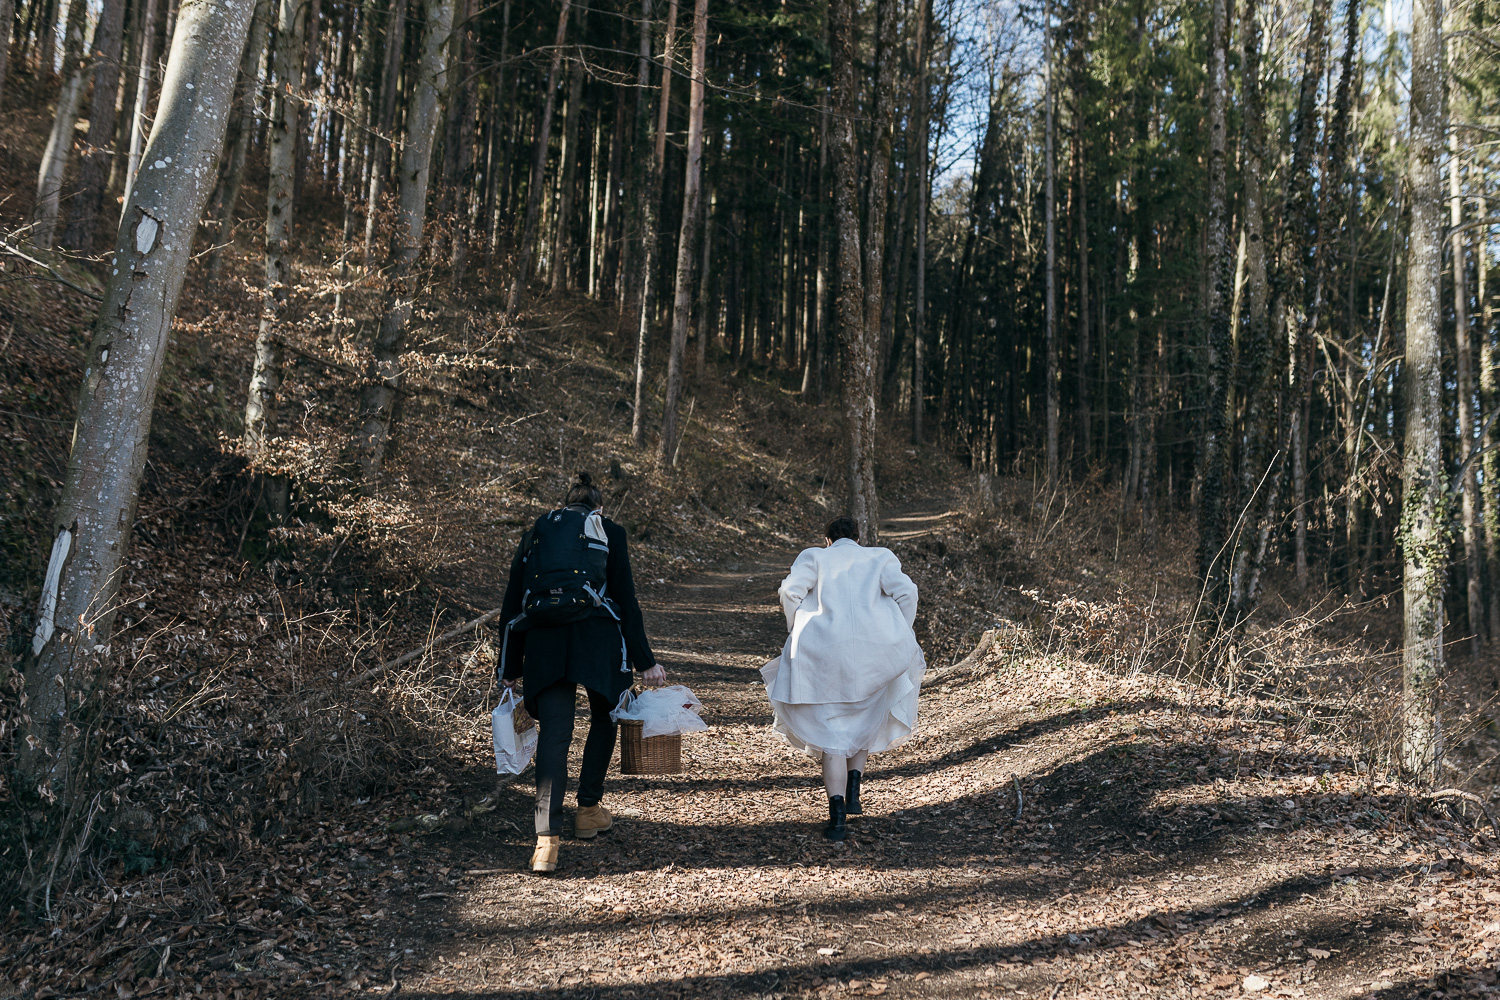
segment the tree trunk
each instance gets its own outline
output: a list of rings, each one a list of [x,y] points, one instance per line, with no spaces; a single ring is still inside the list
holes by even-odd
[[[15,17],[14,0],[0,0],[0,105],[3,105],[5,86],[8,74],[12,26]]]
[[[1481,583],[1482,568],[1477,507],[1478,478],[1475,463],[1470,460],[1474,447],[1474,392],[1470,336],[1465,234],[1460,228],[1463,223],[1462,159],[1457,131],[1449,131],[1449,202],[1452,231],[1451,254],[1453,279],[1458,440],[1455,457],[1466,469],[1457,487],[1461,492],[1461,515],[1470,649],[1472,656],[1479,657],[1484,640],[1485,624]]]
[[[1240,444],[1239,500],[1257,513],[1244,519],[1247,530],[1238,533],[1234,543],[1230,583],[1230,623],[1238,625],[1254,605],[1260,566],[1254,555],[1265,549],[1250,542],[1252,532],[1268,531],[1276,507],[1264,504],[1266,491],[1274,495],[1277,485],[1266,466],[1275,435],[1274,373],[1269,330],[1263,180],[1265,145],[1265,121],[1260,85],[1260,51],[1262,39],[1258,0],[1246,0],[1242,16],[1242,56],[1243,132],[1241,144],[1243,190],[1241,211],[1245,249],[1244,321],[1238,362],[1244,378],[1241,388],[1245,403],[1244,431]]]
[[[155,26],[159,0],[145,0],[145,11],[142,29],[142,38],[125,178],[123,204],[129,204],[141,161],[142,150],[146,140],[145,127],[145,118],[149,101],[154,59]],[[122,223],[125,218],[122,207]]]
[[[452,86],[455,92],[448,97],[455,112],[449,116],[449,125],[455,133],[452,170],[445,166],[451,188],[450,219],[452,241],[449,255],[451,287],[457,292],[464,278],[471,238],[470,209],[475,177],[475,142],[477,103],[477,76],[474,71],[476,1],[464,0],[462,28],[454,30],[452,47],[455,64]]]
[[[270,0],[257,0],[239,70],[239,102],[234,126],[230,130],[233,137],[229,158],[223,177],[215,238],[218,245],[210,255],[210,275],[216,279],[222,272],[223,251],[233,239],[237,206],[250,147],[254,138],[259,87],[259,66],[269,38],[272,11]]]
[[[1445,122],[1443,114],[1443,54],[1440,0],[1412,0],[1409,154],[1407,185],[1411,200],[1406,312],[1405,391],[1406,408],[1401,525],[1403,560],[1404,636],[1402,668],[1402,760],[1408,772],[1430,781],[1438,776],[1443,747],[1436,695],[1443,663],[1443,596],[1448,544],[1448,492],[1442,453],[1441,278],[1443,193],[1438,165]]]
[[[63,241],[66,246],[85,253],[93,253],[101,212],[105,199],[115,128],[116,101],[120,74],[124,29],[125,0],[105,0],[94,35],[92,78],[87,149],[82,159],[78,183],[78,194]]]
[[[87,5],[80,0],[70,5],[66,28],[61,87],[58,93],[51,131],[39,166],[31,238],[36,246],[50,248],[55,244],[60,216],[60,200],[66,165],[74,144],[74,130],[78,119],[89,67],[88,50],[85,39]]]
[[[1045,475],[1048,488],[1055,488],[1059,477],[1059,463],[1060,375],[1056,309],[1056,267],[1055,128],[1053,70],[1052,0],[1046,0],[1044,7],[1044,37],[1043,52],[1045,79],[1044,103],[1045,215],[1045,247],[1046,259],[1045,290]]]
[[[364,264],[367,269],[372,261],[373,245],[388,166],[392,152],[392,135],[398,96],[396,88],[405,46],[407,0],[392,0],[385,42],[385,66],[382,79],[384,83],[380,106],[380,116],[377,135],[373,137],[374,161],[371,167],[367,194],[366,225],[364,237]]]
[[[1500,641],[1500,485],[1500,429],[1496,428],[1494,415],[1500,407],[1500,380],[1497,376],[1497,347],[1492,304],[1489,297],[1490,240],[1491,227],[1487,225],[1478,229],[1476,289],[1481,319],[1479,330],[1479,374],[1482,411],[1485,416],[1482,442],[1483,486],[1480,493],[1484,528],[1485,560],[1489,585],[1487,611],[1489,635],[1492,642]],[[1480,219],[1488,219],[1488,200],[1481,185],[1478,195],[1477,214]]]
[[[1231,266],[1226,183],[1226,134],[1228,17],[1226,0],[1212,0],[1208,74],[1208,176],[1205,265],[1208,293],[1205,306],[1207,361],[1206,407],[1202,416],[1203,464],[1198,513],[1198,566],[1207,608],[1221,611],[1227,597],[1228,557],[1224,551],[1227,526],[1227,468],[1226,415],[1228,384],[1233,365],[1230,331]]]
[[[687,145],[682,217],[680,223],[668,371],[659,459],[659,465],[664,469],[675,465],[678,436],[678,413],[683,380],[684,358],[693,297],[692,277],[699,223],[701,188],[705,86],[704,75],[707,41],[707,0],[695,0]],[[707,281],[706,271],[701,280]]]
[[[924,388],[925,382],[927,221],[929,209],[929,98],[927,35],[932,0],[919,0],[916,30],[916,62],[913,76],[916,160],[913,168],[917,173],[913,310],[912,316],[913,360],[911,376],[911,430],[913,444],[920,446],[924,443]]]
[[[885,282],[886,230],[896,97],[895,70],[900,58],[898,36],[899,10],[897,0],[876,0],[877,29],[871,115],[871,141],[868,153],[868,186],[866,194],[866,219],[862,244],[865,312],[864,333],[876,365],[874,375],[878,389]]]
[[[834,170],[834,204],[837,221],[838,266],[836,302],[841,350],[841,387],[848,445],[847,458],[850,513],[858,526],[863,544],[874,544],[878,538],[878,504],[874,474],[876,435],[874,352],[866,322],[859,217],[859,161],[853,125],[859,114],[859,98],[855,74],[855,49],[852,0],[829,0],[829,28],[832,72],[833,118],[829,129]]]
[[[561,8],[545,90],[543,107],[534,142],[530,180],[527,192],[527,204],[519,257],[507,302],[507,314],[514,316],[520,305],[528,281],[536,244],[539,219],[556,93],[571,7],[571,0],[562,0]]]
[[[32,641],[23,658],[30,723],[25,739],[20,740],[19,769],[46,796],[67,794],[73,746],[68,713],[98,683],[117,608],[115,600],[130,539],[159,377],[166,358],[170,327],[188,265],[192,237],[216,175],[215,167],[232,101],[233,74],[220,71],[238,59],[253,5],[249,0],[186,0],[167,68],[147,158],[149,164],[126,207],[126,223],[120,227],[112,269],[87,358],[63,492],[53,517],[54,539]]]
[[[582,100],[583,96],[584,68],[582,53],[578,52],[573,58],[569,73],[569,87],[564,129],[557,216],[554,232],[551,290],[554,295],[565,291],[571,284],[571,230],[573,218],[573,195],[577,180],[579,128],[583,113]]]
[[[275,84],[270,115],[264,284],[260,316],[244,414],[243,446],[252,468],[258,468],[264,456],[265,445],[275,421],[284,351],[283,315],[293,283],[294,215],[299,122],[304,103],[302,91],[309,12],[306,0],[277,0],[277,42],[274,55]],[[286,479],[273,475],[266,478],[267,508],[275,518],[285,518],[288,506]]]
[[[416,268],[422,245],[432,153],[439,110],[437,101],[447,85],[447,52],[455,0],[426,0],[421,53],[407,118],[398,178],[396,226],[392,237],[389,288],[362,399],[363,418],[358,443],[362,493],[372,497],[378,488],[391,432],[394,405],[403,385],[400,360],[419,283]]]
[[[678,5],[677,0],[669,0],[669,13],[663,38],[662,75],[659,120],[654,127],[650,168],[641,197],[641,248],[636,285],[640,290],[632,436],[636,448],[645,448],[646,390],[649,360],[650,330],[655,320],[655,275],[659,250],[658,216],[661,201],[665,147],[665,131],[670,94],[672,49]],[[643,35],[649,31],[649,0],[643,0]],[[643,37],[643,48],[649,43]]]

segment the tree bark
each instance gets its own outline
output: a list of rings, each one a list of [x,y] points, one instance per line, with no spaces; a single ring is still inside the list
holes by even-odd
[[[1411,201],[1411,221],[1407,255],[1406,349],[1403,375],[1406,408],[1401,527],[1403,562],[1404,636],[1402,667],[1402,762],[1411,774],[1431,781],[1438,774],[1443,748],[1436,694],[1443,665],[1443,596],[1448,544],[1448,492],[1442,453],[1441,279],[1443,192],[1438,166],[1444,129],[1441,0],[1412,0],[1410,116],[1407,184]]]
[[[124,30],[125,0],[104,0],[92,47],[92,84],[86,150],[82,158],[78,184],[78,193],[63,240],[66,246],[85,253],[93,253],[100,215],[105,200],[115,129],[116,102],[121,66]]]
[[[571,9],[571,0],[562,0],[550,66],[545,89],[543,108],[534,141],[530,180],[527,193],[527,204],[519,257],[507,302],[507,313],[513,316],[519,308],[530,273],[537,240],[539,219],[556,93]]]
[[[675,465],[678,434],[678,412],[682,388],[687,335],[692,313],[693,286],[692,281],[696,242],[700,226],[699,213],[701,194],[705,85],[704,76],[707,42],[707,0],[695,0],[688,129],[682,217],[680,223],[668,371],[659,459],[659,465],[664,469]],[[707,281],[706,271],[701,280]]]
[[[142,29],[142,39],[135,94],[124,187],[124,204],[128,204],[139,169],[142,150],[146,139],[145,130],[145,118],[149,101],[154,57],[155,26],[159,0],[145,0],[145,11]],[[122,222],[125,217],[122,210]]]
[[[1260,51],[1263,37],[1258,0],[1245,0],[1242,17],[1242,56],[1243,130],[1241,143],[1242,213],[1245,248],[1244,320],[1238,362],[1243,375],[1242,393],[1246,404],[1240,450],[1239,500],[1257,513],[1244,519],[1245,528],[1235,538],[1230,579],[1230,623],[1237,626],[1255,604],[1261,564],[1257,556],[1266,549],[1251,540],[1269,532],[1276,505],[1265,500],[1276,493],[1277,479],[1266,467],[1275,432],[1274,368],[1271,359],[1264,212],[1265,117],[1260,85]],[[1257,497],[1257,488],[1267,492]]]
[[[372,260],[374,238],[379,217],[380,205],[393,146],[391,133],[394,125],[398,95],[396,89],[405,46],[407,0],[392,0],[385,42],[385,63],[378,130],[372,141],[374,153],[369,179],[364,240],[364,263],[367,269]]]
[[[641,243],[636,282],[639,292],[632,440],[636,448],[644,448],[646,441],[646,395],[651,327],[655,321],[655,295],[659,248],[658,218],[661,200],[665,149],[665,131],[670,94],[672,49],[678,5],[677,0],[669,0],[669,13],[663,38],[662,77],[658,119],[651,136],[653,147],[645,188],[640,191]],[[643,0],[643,50],[648,44],[650,0]]]
[[[210,275],[216,279],[222,273],[223,251],[233,238],[236,210],[250,148],[254,138],[259,87],[259,67],[268,42],[272,15],[270,0],[257,0],[239,70],[239,101],[230,132],[233,138],[228,161],[224,174],[218,209],[218,224],[215,234],[218,245],[210,255]]]
[[[584,75],[582,51],[575,53],[569,73],[569,86],[564,128],[557,215],[555,226],[551,280],[551,290],[554,295],[564,291],[571,285],[571,229],[573,217],[573,196],[577,178],[579,127],[583,114],[582,104]]]
[[[475,50],[475,27],[472,22],[476,15],[476,0],[464,0],[462,26],[453,32],[454,92],[450,97],[452,112],[449,117],[449,127],[454,131],[453,166],[449,172],[451,230],[452,240],[449,257],[451,287],[457,292],[464,278],[471,239],[470,222],[475,174],[475,125],[477,109],[477,77],[473,69]]]
[[[1449,202],[1452,231],[1451,244],[1455,337],[1458,444],[1454,455],[1466,470],[1457,487],[1460,491],[1461,515],[1470,651],[1473,656],[1479,656],[1484,642],[1485,622],[1481,582],[1483,569],[1480,545],[1477,502],[1478,485],[1477,468],[1470,458],[1476,444],[1474,437],[1474,391],[1470,337],[1465,232],[1461,230],[1463,219],[1462,159],[1457,131],[1449,131]]]
[[[31,239],[35,245],[48,248],[54,246],[61,210],[60,201],[66,166],[74,144],[74,131],[79,115],[90,62],[85,38],[87,5],[80,0],[71,4],[66,25],[61,87],[58,93],[52,127],[38,170]]]
[[[859,162],[853,125],[859,114],[859,98],[855,75],[855,53],[852,0],[829,0],[829,29],[831,48],[833,116],[829,130],[834,172],[834,204],[837,223],[838,282],[835,306],[838,318],[841,353],[841,390],[847,437],[847,467],[850,514],[860,529],[860,541],[872,545],[878,540],[878,502],[874,475],[876,435],[874,351],[866,321],[859,217]]]
[[[243,447],[252,467],[260,471],[267,441],[275,421],[284,353],[283,316],[293,282],[294,216],[299,123],[305,101],[302,91],[309,6],[305,0],[276,0],[277,42],[274,55],[275,84],[270,115],[264,272],[261,309],[244,414]],[[277,518],[286,516],[288,503],[286,480],[273,474],[266,479],[269,511]]]
[[[416,268],[423,240],[432,151],[439,111],[439,97],[447,86],[447,54],[455,0],[426,0],[421,53],[408,111],[398,179],[396,227],[392,237],[389,288],[362,399],[363,420],[358,443],[362,493],[370,497],[377,491],[392,430],[393,410],[403,382],[400,360],[419,283]]]
[[[1045,476],[1048,489],[1057,486],[1059,475],[1060,373],[1056,310],[1056,273],[1055,120],[1054,110],[1052,0],[1046,0],[1044,7],[1044,36],[1043,51],[1045,82],[1044,98],[1045,218],[1045,354]]]
[[[1228,383],[1232,369],[1232,346],[1230,338],[1231,254],[1228,232],[1226,135],[1228,14],[1226,0],[1212,0],[1208,73],[1208,178],[1205,263],[1208,295],[1205,303],[1207,371],[1206,407],[1202,417],[1203,466],[1198,515],[1198,566],[1207,608],[1221,612],[1227,596],[1228,558],[1224,550],[1227,527],[1227,477],[1226,416]]]
[[[12,26],[15,17],[14,0],[0,0],[0,105],[3,105],[5,86],[8,75]]]
[[[931,0],[919,0],[916,32],[916,65],[913,77],[916,161],[913,168],[917,171],[914,280],[914,295],[912,319],[913,359],[911,378],[911,430],[913,443],[919,446],[924,443],[926,310],[927,221],[929,209],[929,92],[927,38],[928,22],[931,17]]]
[[[192,236],[216,176],[215,167],[232,101],[233,74],[221,71],[238,58],[253,6],[251,0],[186,0],[167,67],[143,174],[129,200],[86,363],[63,493],[53,517],[54,539],[32,641],[23,658],[30,722],[26,738],[20,741],[19,770],[46,796],[67,795],[72,753],[70,711],[102,680],[99,671],[110,640],[122,567],[129,545],[160,373],[166,357],[170,327],[190,257]]]
[[[864,333],[875,360],[874,377],[879,385],[885,288],[886,235],[896,98],[895,69],[900,57],[898,38],[899,10],[897,0],[876,0],[877,29],[871,115],[871,137],[866,198],[866,220],[862,245],[865,313]]]
[[[1482,410],[1486,421],[1483,426],[1482,449],[1483,486],[1480,492],[1484,530],[1485,560],[1489,584],[1487,610],[1489,635],[1492,642],[1500,641],[1500,485],[1500,432],[1492,418],[1500,406],[1500,382],[1493,308],[1489,293],[1490,247],[1491,226],[1484,226],[1478,230],[1476,282],[1476,300],[1480,306],[1479,347],[1479,373]],[[1488,219],[1488,200],[1480,187],[1477,208],[1479,218]]]

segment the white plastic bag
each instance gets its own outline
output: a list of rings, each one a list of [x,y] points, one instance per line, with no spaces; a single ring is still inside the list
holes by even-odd
[[[519,774],[530,764],[537,746],[538,732],[536,723],[526,711],[512,689],[507,688],[502,693],[499,703],[492,713],[492,723],[497,769],[498,774]]]
[[[702,703],[683,685],[673,685],[645,691],[638,696],[628,690],[623,693],[616,709],[611,712],[611,717],[617,722],[630,720],[642,722],[642,739],[667,735],[706,730],[709,726],[696,714]]]

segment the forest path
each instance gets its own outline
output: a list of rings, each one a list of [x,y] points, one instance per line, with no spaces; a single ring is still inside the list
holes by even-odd
[[[701,699],[712,730],[685,738],[686,775],[657,777],[609,776],[605,802],[618,819],[614,830],[589,842],[565,837],[557,874],[539,878],[524,871],[532,844],[530,771],[503,792],[490,833],[460,835],[437,869],[414,864],[379,933],[390,936],[398,995],[589,998],[855,996],[994,997],[1232,996],[1258,987],[1269,996],[1410,996],[1423,960],[1380,946],[1410,932],[1397,879],[1421,879],[1418,857],[1381,846],[1379,858],[1360,853],[1379,839],[1338,820],[1294,822],[1330,799],[1288,748],[1157,683],[1061,667],[987,676],[924,691],[918,733],[906,745],[871,760],[865,810],[843,844],[823,839],[826,803],[816,765],[774,739],[758,668],[780,648],[786,629],[774,592],[794,553],[788,552],[733,561],[683,583],[642,586],[648,631],[673,683],[686,683]],[[937,502],[909,506],[885,519],[886,538],[909,541],[942,530],[949,508]],[[571,766],[575,782],[585,720],[581,713]],[[1299,776],[1277,784],[1278,765]],[[1341,842],[1332,835],[1342,822],[1352,835]]]

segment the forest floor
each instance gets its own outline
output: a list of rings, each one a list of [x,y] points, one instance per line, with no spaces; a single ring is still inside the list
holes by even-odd
[[[1493,994],[1500,927],[1500,872],[1492,842],[1424,809],[1408,790],[1367,779],[1338,745],[1290,734],[1272,705],[1157,676],[1107,671],[1040,650],[1022,633],[1003,635],[982,661],[924,690],[917,736],[869,765],[865,811],[841,845],[821,837],[827,807],[815,764],[774,739],[757,670],[785,638],[774,590],[794,550],[722,563],[675,583],[642,586],[648,629],[673,681],[687,684],[703,700],[710,731],[685,737],[685,775],[609,778],[606,799],[617,826],[589,843],[565,837],[558,873],[539,877],[524,871],[532,847],[530,773],[497,783],[481,756],[457,766],[399,816],[399,802],[373,801],[303,841],[283,845],[255,888],[239,888],[221,916],[214,953],[183,961],[178,976],[137,978],[134,995],[189,996],[196,980],[217,996],[375,995],[594,998],[872,996],[941,997],[1451,997]],[[885,539],[900,552],[947,533],[961,515],[941,497],[894,505]],[[190,948],[216,928],[160,926],[162,946]]]

